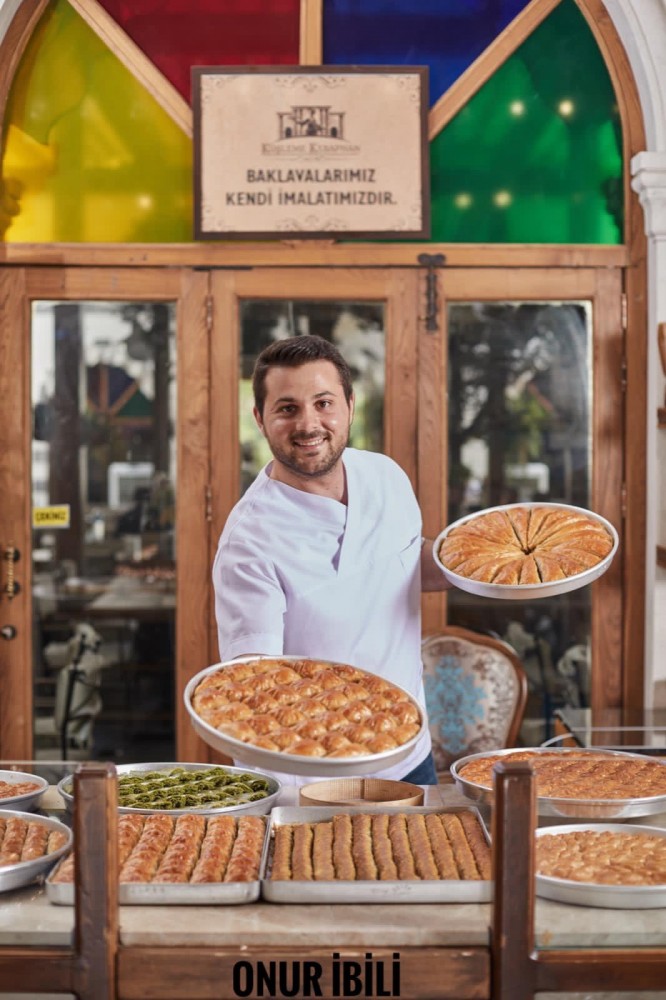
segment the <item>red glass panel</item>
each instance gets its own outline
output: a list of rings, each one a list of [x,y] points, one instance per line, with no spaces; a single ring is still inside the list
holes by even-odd
[[[190,70],[192,66],[241,65],[297,65],[299,61],[300,0],[100,0],[101,5],[189,103],[190,97]]]

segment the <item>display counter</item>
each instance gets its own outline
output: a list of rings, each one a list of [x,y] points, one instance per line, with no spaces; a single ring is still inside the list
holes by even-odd
[[[255,996],[256,985],[246,978],[274,963],[315,963],[322,971],[323,996],[343,995],[332,986],[332,966],[355,961],[365,968],[359,995],[508,1000],[532,997],[536,989],[577,989],[571,968],[576,967],[581,989],[657,989],[666,979],[666,909],[613,910],[534,900],[532,884],[533,853],[530,849],[534,804],[530,768],[509,763],[500,767],[495,827],[496,903],[295,905],[260,902],[237,906],[116,906],[113,885],[102,869],[115,862],[107,837],[115,828],[115,783],[109,766],[93,764],[77,777],[82,804],[75,822],[77,842],[86,854],[79,873],[78,922],[74,907],[52,905],[39,885],[4,893],[0,910],[0,983],[25,989],[26,978],[19,973],[33,967],[31,954],[63,964],[69,953],[74,971],[68,979],[61,967],[59,983],[78,987],[80,995],[98,1000],[148,998]],[[452,785],[430,790],[425,804],[470,804]],[[81,952],[94,941],[107,960],[96,979],[90,979],[90,960]],[[392,990],[391,971],[399,964],[399,994]],[[532,952],[531,906],[535,905],[534,939],[539,953]],[[651,816],[649,825],[666,826],[666,815]],[[384,992],[375,992],[380,965]],[[625,979],[618,978],[617,962],[620,955]],[[52,797],[44,804],[50,809],[58,804]]]

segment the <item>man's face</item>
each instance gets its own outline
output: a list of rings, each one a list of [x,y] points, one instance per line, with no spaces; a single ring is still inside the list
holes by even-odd
[[[325,476],[335,468],[348,442],[350,427],[353,415],[353,399],[347,403],[337,369],[331,361],[313,361],[297,367],[275,367],[269,370],[266,377],[266,395],[263,417],[254,408],[254,416],[271,449],[274,458],[286,475],[278,477],[288,482],[292,475],[299,479],[311,479]]]

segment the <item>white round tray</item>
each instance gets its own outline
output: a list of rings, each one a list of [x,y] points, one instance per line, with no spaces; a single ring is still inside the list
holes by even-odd
[[[433,554],[435,562],[448,580],[459,589],[478,596],[509,600],[528,600],[551,597],[578,589],[591,583],[602,575],[609,567],[616,553],[619,543],[618,533],[611,523],[601,516],[589,510],[567,504],[543,502],[524,502],[491,507],[467,515],[450,524],[438,535],[433,544]],[[495,584],[471,579],[458,574],[444,566],[439,557],[439,549],[443,541],[452,530],[490,512],[511,510],[517,508],[543,508],[572,511],[582,514],[603,525],[613,539],[613,545],[608,555],[591,568],[562,580],[545,583],[516,585],[508,584]]]
[[[247,773],[264,778],[268,784],[268,793],[264,798],[254,801],[243,802],[226,806],[212,806],[188,807],[169,809],[155,807],[145,808],[119,805],[118,814],[129,814],[150,815],[157,812],[169,815],[178,815],[196,813],[204,815],[237,814],[247,814],[262,815],[268,813],[277,802],[282,785],[274,776],[254,770],[224,765],[218,765],[207,763],[160,762],[117,765],[116,769],[118,777],[128,774],[137,774],[154,771],[169,771],[175,768],[181,768],[187,771],[207,771],[214,767],[221,767],[232,775]],[[69,812],[73,811],[74,796],[72,791],[73,775],[67,775],[58,784],[57,789],[62,797]]]
[[[624,909],[662,908],[666,906],[666,885],[612,885],[577,881],[537,874],[535,879],[537,896],[576,905]],[[536,831],[537,838],[546,835],[559,835],[586,830],[601,832],[606,831],[628,834],[639,834],[666,837],[666,829],[657,827],[623,824],[578,824],[544,828]]]
[[[275,659],[275,656],[249,656],[209,666],[192,677],[186,686],[183,697],[193,728],[207,744],[243,763],[279,772],[300,775],[327,777],[374,774],[379,770],[395,764],[407,757],[425,729],[426,721],[422,707],[409,693],[400,688],[409,700],[418,710],[421,723],[418,733],[405,743],[396,748],[379,753],[346,758],[336,757],[308,757],[264,749],[226,735],[203,720],[193,708],[192,699],[195,690],[204,677],[225,667],[265,659]],[[309,657],[290,655],[280,655],[279,659],[287,663],[301,661]],[[332,667],[336,665],[333,661],[317,660]],[[360,671],[371,676],[377,676],[367,671]]]
[[[61,847],[49,854],[44,855],[38,858],[6,865],[0,868],[0,892],[12,890],[33,883],[46,875],[60,857],[64,855],[71,847],[73,838],[71,830],[61,822],[53,818],[20,811],[0,809],[0,817],[7,819],[14,817],[30,823],[38,823],[53,831],[58,831],[64,834],[66,838],[65,843]]]
[[[622,799],[580,799],[536,795],[537,816],[572,820],[578,819],[591,821],[594,816],[616,821],[663,812],[666,808],[666,795]],[[470,761],[490,757],[509,762],[517,755],[528,753],[532,755],[545,754],[560,756],[581,755],[607,756],[634,759],[643,755],[617,750],[593,747],[588,748],[524,747],[479,752],[458,759],[449,768],[457,788],[469,799],[484,804],[493,804],[494,794],[492,787],[468,780],[460,773]]]
[[[9,784],[20,784],[28,782],[38,785],[37,789],[19,794],[0,797],[0,809],[16,809],[26,811],[35,809],[38,805],[40,799],[49,786],[49,782],[43,778],[28,772],[9,770],[2,769],[0,773],[0,780]]]

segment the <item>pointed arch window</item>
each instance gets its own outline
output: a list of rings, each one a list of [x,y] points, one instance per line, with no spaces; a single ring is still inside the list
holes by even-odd
[[[431,72],[431,161],[432,239],[437,242],[621,243],[623,239],[623,166],[621,124],[612,82],[589,25],[572,0],[366,0],[327,0],[323,5],[323,61],[335,64],[428,64]],[[266,61],[286,64],[297,61],[296,0],[198,2],[191,5],[191,45],[177,48],[178,4],[139,0],[122,26],[143,53],[174,96],[171,107],[155,97],[76,11],[81,0],[55,0],[47,9],[27,47],[13,83],[5,115],[0,204],[0,232],[5,240],[17,242],[188,242],[192,239],[190,111],[185,98],[198,29],[215,9],[217,28],[226,17],[230,50],[238,64]],[[243,28],[250,7],[255,18],[274,16],[279,27],[272,50],[252,39]],[[129,6],[112,0],[80,9],[100,8],[105,17],[125,18]],[[168,40],[166,63],[146,30],[149,23]]]

